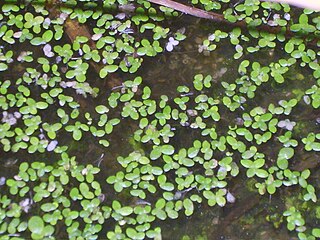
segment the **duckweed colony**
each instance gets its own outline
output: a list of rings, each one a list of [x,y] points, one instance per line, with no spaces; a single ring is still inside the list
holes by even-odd
[[[252,230],[247,226],[249,239],[267,239],[260,225],[267,225],[278,234],[305,239],[316,239],[320,237],[320,207],[318,197],[319,191],[320,111],[320,14],[312,11],[291,8],[287,5],[249,0],[239,2],[227,0],[212,1],[192,0],[183,3],[223,15],[228,23],[219,24],[203,20],[195,24],[194,19],[166,7],[154,5],[145,0],[61,1],[12,1],[1,3],[0,26],[0,104],[1,108],[0,139],[1,144],[0,203],[0,239],[170,239],[174,236],[185,239],[213,239],[223,228],[253,225]],[[193,221],[193,231],[183,236],[174,226],[186,224]],[[253,193],[247,202],[256,201],[256,208],[248,208],[243,201],[243,194]],[[246,22],[247,28],[236,27],[236,22]],[[247,209],[249,213],[236,213],[239,208]]]

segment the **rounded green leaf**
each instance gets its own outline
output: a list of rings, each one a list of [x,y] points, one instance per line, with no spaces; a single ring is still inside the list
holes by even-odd
[[[289,159],[293,157],[294,153],[294,149],[292,148],[283,148],[279,151],[278,158],[281,159]]]
[[[118,66],[116,65],[108,65],[106,66],[101,69],[99,74],[101,78],[105,78],[106,77],[108,73],[112,73],[118,70]]]
[[[81,130],[77,129],[76,128],[73,132],[73,139],[77,141],[78,141],[82,138],[82,134]]]
[[[194,209],[194,205],[192,201],[188,198],[187,198],[183,200],[183,205],[185,209],[185,212],[186,216],[191,216],[193,213]]]
[[[29,219],[28,223],[28,227],[31,232],[37,234],[41,234],[43,232],[44,228],[44,222],[42,218],[38,216],[33,216]]]
[[[174,147],[170,145],[163,145],[161,148],[161,152],[166,155],[172,155],[174,152]]]
[[[133,213],[133,208],[129,206],[126,206],[121,208],[116,210],[117,212],[118,213],[123,216],[128,216]]]
[[[8,66],[4,63],[0,63],[0,71],[4,71],[8,69]]]

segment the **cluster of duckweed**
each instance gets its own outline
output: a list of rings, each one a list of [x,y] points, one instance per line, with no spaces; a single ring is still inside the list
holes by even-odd
[[[156,8],[147,1],[79,1],[77,9],[77,1],[69,1],[60,7],[57,15],[52,16],[44,3],[19,4],[15,2],[1,4],[0,47],[0,104],[2,112],[0,127],[0,140],[3,153],[43,153],[47,156],[59,156],[60,160],[53,164],[42,162],[21,162],[17,175],[0,182],[0,239],[60,239],[64,238],[77,239],[130,239],[161,238],[160,221],[192,215],[201,204],[221,207],[236,201],[231,188],[242,171],[248,179],[254,179],[256,191],[262,195],[274,195],[293,185],[298,191],[295,202],[289,202],[283,214],[289,231],[296,231],[300,239],[314,239],[320,236],[320,229],[305,222],[319,221],[320,214],[310,217],[303,212],[318,205],[317,192],[320,188],[310,177],[314,171],[306,168],[295,170],[302,152],[320,152],[320,134],[312,130],[302,131],[292,112],[300,107],[318,114],[320,105],[319,35],[320,25],[319,15],[307,10],[299,11],[299,16],[291,16],[291,9],[286,5],[248,0],[230,7],[228,1],[192,1],[192,3],[207,10],[224,11],[225,18],[230,22],[245,21],[250,29],[215,30],[198,47],[200,52],[209,53],[219,48],[221,41],[234,47],[233,62],[238,78],[216,82],[211,75],[198,73],[188,79],[192,84],[178,86],[174,95],[155,96],[151,88],[136,73],[143,63],[144,57],[153,57],[165,51],[173,51],[179,42],[187,38],[179,31],[162,26],[165,18],[174,18],[177,13],[165,7]],[[134,129],[131,142],[135,142],[135,148],[126,155],[117,157],[117,169],[106,178],[106,182],[98,182],[96,175],[101,169],[91,164],[84,165],[69,154],[70,146],[63,137],[70,136],[69,142],[76,141],[82,142],[87,137],[92,137],[105,150],[112,144],[109,136],[117,129],[125,128],[129,121]],[[64,25],[68,18],[91,27],[91,38],[78,36],[70,43]],[[290,81],[306,81],[301,90],[294,90],[280,99],[267,99],[260,104],[256,99],[275,89],[290,88]],[[104,89],[100,82],[113,81],[113,73],[132,73],[132,78],[111,89]],[[279,33],[267,33],[254,28],[263,24],[279,28]],[[103,64],[97,73],[89,74],[94,63]],[[95,99],[98,104],[89,106],[85,101]],[[179,140],[180,133],[186,131],[189,137]],[[276,57],[279,50],[285,51],[281,58]],[[272,144],[272,156],[265,147]],[[288,36],[287,28],[297,35]],[[269,57],[260,61],[259,54]],[[106,191],[101,185],[112,186]],[[217,94],[216,88],[223,89]]]

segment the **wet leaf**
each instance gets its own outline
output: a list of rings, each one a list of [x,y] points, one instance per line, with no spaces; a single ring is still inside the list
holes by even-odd
[[[278,158],[281,159],[289,159],[293,157],[294,153],[294,149],[292,148],[283,148],[279,151]]]
[[[28,229],[33,233],[37,234],[41,236],[43,234],[44,228],[44,222],[41,217],[37,216],[32,216],[28,221]]]
[[[192,201],[189,199],[187,198],[183,200],[183,205],[185,209],[185,212],[186,216],[190,216],[192,215],[194,210],[194,206]]]

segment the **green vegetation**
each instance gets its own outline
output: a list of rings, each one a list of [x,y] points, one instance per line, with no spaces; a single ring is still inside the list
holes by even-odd
[[[157,80],[146,81],[144,63],[164,56],[169,58],[195,37],[187,26],[180,28],[173,26],[179,13],[169,8],[155,6],[145,0],[133,1],[129,0],[69,1],[9,1],[1,4],[0,23],[0,105],[1,112],[0,133],[0,164],[11,169],[0,175],[0,239],[147,239],[162,239],[161,221],[174,221],[195,215],[203,207],[223,207],[229,204],[237,204],[233,188],[239,182],[251,183],[253,191],[267,199],[272,196],[282,198],[284,203],[274,216],[271,210],[267,218],[276,228],[282,223],[301,239],[316,239],[320,237],[319,218],[319,173],[316,169],[320,142],[319,124],[320,90],[319,40],[320,26],[320,15],[310,10],[292,9],[284,4],[247,0],[233,5],[230,0],[208,1],[189,1],[193,6],[222,14],[230,22],[229,26],[217,26],[203,21],[203,28],[207,36],[199,36],[196,57],[207,58],[225,49],[223,62],[216,60],[215,64],[221,66],[208,70],[196,68],[183,84],[173,82],[176,69],[170,64],[159,71],[168,72],[164,90],[156,90]],[[244,21],[249,28],[243,29],[234,23]],[[271,33],[263,30],[278,29]]]

